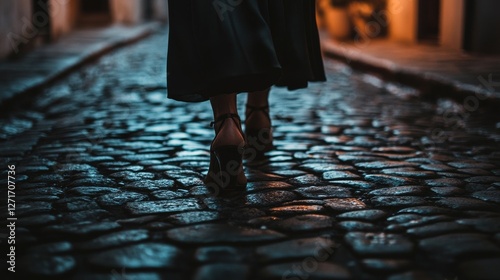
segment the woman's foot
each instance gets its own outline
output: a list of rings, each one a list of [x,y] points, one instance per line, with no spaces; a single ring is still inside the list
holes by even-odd
[[[211,124],[214,128],[216,135],[213,140],[210,147],[210,163],[209,170],[204,181],[207,186],[211,188],[213,195],[217,195],[229,189],[240,189],[246,186],[247,180],[244,173],[242,160],[245,149],[245,141],[243,133],[241,129],[241,121],[236,111],[235,94],[231,95],[224,95],[210,99],[214,113],[215,119]]]

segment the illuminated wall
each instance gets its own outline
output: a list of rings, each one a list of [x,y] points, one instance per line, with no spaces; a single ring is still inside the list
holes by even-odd
[[[82,2],[87,6],[92,1],[96,4],[103,4],[103,0],[5,0],[1,0],[0,5],[0,54],[0,59],[22,51],[31,49],[49,40],[54,41],[83,25],[93,27],[114,24],[125,24],[129,25],[138,24],[147,20],[157,20],[166,22],[168,17],[168,9],[167,0],[108,0],[106,4],[106,14],[101,13],[93,15],[82,10]],[[40,39],[43,30],[44,37]]]
[[[17,0],[13,1],[9,0],[10,1],[0,1],[0,58],[15,52],[16,40],[22,40],[27,37],[32,37],[35,31],[32,27],[31,21],[32,15],[32,9],[31,0]]]

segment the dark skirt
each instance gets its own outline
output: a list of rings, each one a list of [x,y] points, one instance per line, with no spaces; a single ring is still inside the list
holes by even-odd
[[[290,90],[307,87],[308,81],[324,81],[325,77],[315,17],[315,0],[169,0],[169,36],[167,66],[167,79],[168,97],[179,101],[194,102],[204,101],[213,96],[221,94],[257,91],[265,89],[273,85],[286,86]]]

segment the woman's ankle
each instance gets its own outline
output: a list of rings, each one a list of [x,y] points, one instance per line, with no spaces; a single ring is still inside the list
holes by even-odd
[[[237,124],[235,120],[231,119],[227,119],[226,121],[222,123],[217,126],[214,126],[216,132],[216,136],[213,142],[213,146],[236,145],[241,145],[245,141],[244,137],[241,132],[241,128],[239,124]]]

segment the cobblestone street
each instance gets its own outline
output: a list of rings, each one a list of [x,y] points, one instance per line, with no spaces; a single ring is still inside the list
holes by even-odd
[[[271,104],[276,149],[265,159],[245,165],[249,184],[245,193],[231,197],[213,197],[201,181],[209,166],[209,146],[214,134],[208,123],[213,120],[209,103],[183,103],[166,99],[166,34],[156,34],[133,45],[117,50],[78,70],[47,88],[31,101],[12,104],[2,112],[0,134],[2,160],[5,177],[8,165],[16,165],[16,275],[55,279],[290,279],[496,279],[500,263],[500,115],[484,102],[466,106],[446,99],[423,100],[416,89],[379,79],[331,59],[325,59],[328,82],[311,84],[307,89],[291,92],[273,87]],[[240,113],[244,111],[245,95],[239,97]],[[1,213],[5,222],[8,212],[4,202]],[[4,233],[1,243],[8,243]]]

